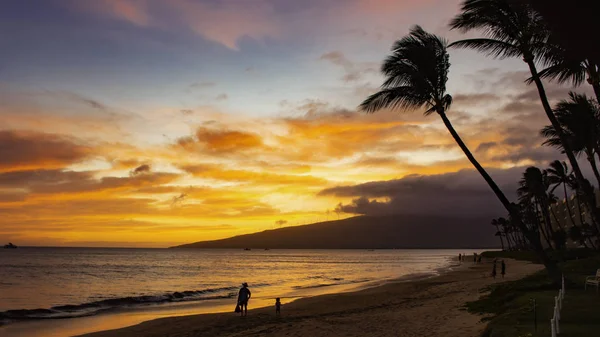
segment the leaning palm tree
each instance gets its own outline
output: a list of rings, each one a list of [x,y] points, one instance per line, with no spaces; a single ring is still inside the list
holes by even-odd
[[[571,165],[573,171],[582,188],[586,188],[584,177],[566,136],[552,110],[536,66],[536,62],[545,60],[550,51],[548,46],[549,32],[540,14],[524,2],[509,0],[465,0],[462,5],[462,13],[458,14],[450,23],[451,29],[458,29],[464,32],[475,30],[481,30],[484,37],[457,41],[449,45],[452,47],[469,48],[484,52],[491,56],[499,58],[520,57],[528,65],[531,75],[531,79],[536,85],[543,108],[552,125],[555,129]],[[596,214],[593,190],[585,189],[586,203],[592,211],[593,216],[600,219],[600,214]]]
[[[569,92],[569,100],[563,100],[557,104],[554,111],[557,119],[573,150],[576,156],[585,153],[585,154],[600,187],[600,173],[597,167],[595,155],[600,156],[600,106],[593,100],[584,95]],[[555,147],[564,151],[561,140],[553,126],[550,125],[545,127],[541,131],[541,135],[547,139],[543,144]]]
[[[410,30],[409,35],[395,42],[392,49],[392,53],[383,63],[381,70],[386,77],[380,91],[370,96],[360,105],[360,109],[368,113],[372,113],[384,108],[417,109],[425,106],[425,116],[435,113],[441,118],[444,124],[456,142],[472,164],[482,176],[508,211],[512,213],[510,202],[494,181],[476,159],[453,127],[446,114],[452,103],[452,97],[446,93],[446,85],[450,64],[447,49],[447,43],[444,39],[424,31],[420,26],[416,26]]]

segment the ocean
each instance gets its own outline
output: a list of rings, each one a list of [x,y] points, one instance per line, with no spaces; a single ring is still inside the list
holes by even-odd
[[[284,303],[297,298],[335,292],[346,291],[372,286],[396,279],[434,276],[456,262],[459,253],[471,254],[476,251],[458,250],[227,250],[78,248],[24,248],[0,250],[0,321],[3,325],[0,332],[8,327],[15,331],[14,325],[37,321],[76,321],[89,316],[151,310],[186,313],[217,312],[234,308],[238,290],[242,282],[247,282],[252,292],[250,307],[269,305],[279,296]]]

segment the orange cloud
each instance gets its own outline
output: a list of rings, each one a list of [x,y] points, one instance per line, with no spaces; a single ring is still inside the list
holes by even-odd
[[[43,168],[60,168],[83,160],[90,155],[92,151],[89,147],[76,143],[75,140],[62,136],[53,134],[23,131],[14,131],[0,130],[0,172],[5,171],[10,171]]]

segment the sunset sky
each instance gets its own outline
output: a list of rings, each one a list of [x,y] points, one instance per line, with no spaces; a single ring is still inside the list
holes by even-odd
[[[437,116],[423,117],[421,111],[399,112],[382,111],[369,116],[357,111],[356,106],[383,82],[378,70],[392,43],[416,24],[451,41],[464,37],[447,29],[448,20],[458,12],[458,0],[302,0],[7,0],[0,5],[0,241],[24,245],[161,247],[361,214],[375,214],[445,212],[456,215],[482,214],[503,215],[502,209],[456,145]],[[556,151],[541,146],[537,131],[547,123],[534,88],[524,85],[528,68],[520,59],[493,60],[471,51],[452,50],[448,91],[456,100],[448,115],[467,144],[502,186],[512,190],[524,166],[560,158]],[[547,84],[550,99],[562,99],[569,89]],[[345,213],[333,212],[340,202]]]

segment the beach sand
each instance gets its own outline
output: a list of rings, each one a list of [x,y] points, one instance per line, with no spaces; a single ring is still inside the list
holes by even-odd
[[[326,295],[304,298],[282,306],[282,317],[275,317],[274,307],[250,310],[247,317],[239,317],[233,313],[207,314],[156,319],[126,328],[87,334],[86,337],[161,336],[177,337],[206,336],[301,336],[311,337],[330,336],[377,336],[478,337],[486,326],[481,321],[481,316],[470,314],[463,308],[466,302],[475,300],[485,294],[483,288],[495,282],[502,282],[501,277],[494,280],[490,277],[492,263],[488,261],[478,265],[466,262],[443,275],[422,280],[389,283],[376,287],[353,292]],[[520,261],[506,260],[507,264],[507,274],[505,280],[515,280],[542,269],[543,266]]]

